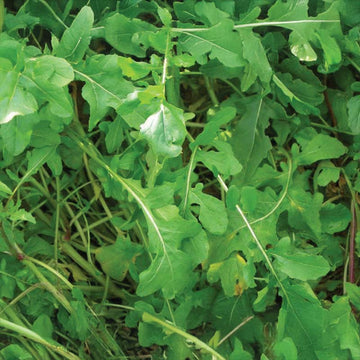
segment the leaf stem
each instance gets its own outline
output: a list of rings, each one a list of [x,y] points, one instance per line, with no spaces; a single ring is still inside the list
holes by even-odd
[[[239,24],[234,26],[234,29],[249,28],[259,27],[266,26],[273,26],[286,27],[286,25],[293,25],[311,23],[340,23],[340,20],[334,19],[336,20],[319,20],[305,19],[303,20],[281,21],[268,21],[253,23],[243,24]],[[172,28],[171,31],[174,32],[178,32],[182,33],[189,32],[198,32],[207,31],[210,29],[207,27],[202,27],[204,28],[197,27],[199,28]]]
[[[199,339],[192,335],[174,326],[168,322],[166,322],[146,312],[144,312],[142,318],[144,322],[156,323],[160,325],[164,328],[171,332],[175,333],[190,341],[195,344],[195,345],[201,349],[205,350],[217,359],[221,360],[225,360],[225,358],[212,348],[208,345]]]
[[[60,18],[51,7],[45,0],[38,0],[42,5],[48,9],[48,10],[59,23],[66,29],[69,27],[60,19]]]
[[[56,345],[49,342],[43,338],[35,332],[23,326],[14,323],[4,319],[0,317],[0,326],[8,330],[13,331],[24,337],[36,342],[57,353],[61,355],[65,358],[71,360],[80,360],[80,358],[76,355],[67,350],[59,344],[56,343]]]

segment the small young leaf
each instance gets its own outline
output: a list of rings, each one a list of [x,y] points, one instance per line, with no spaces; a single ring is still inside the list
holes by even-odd
[[[176,157],[183,151],[181,146],[185,138],[186,134],[185,121],[183,111],[173,105],[164,103],[165,104],[160,104],[160,110],[148,117],[144,124],[141,125],[140,130],[141,133],[148,142],[155,154],[162,157]]]
[[[202,192],[203,185],[199,183],[195,188],[190,191],[190,201],[189,199],[190,204],[196,204],[200,205],[200,212],[199,219],[205,229],[214,234],[221,235],[226,231],[228,224],[228,220],[225,208],[224,202],[214,197],[209,195]]]

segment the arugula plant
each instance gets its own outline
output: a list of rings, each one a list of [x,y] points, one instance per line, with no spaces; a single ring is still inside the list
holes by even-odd
[[[359,207],[360,95],[360,5],[350,0],[183,1],[107,0],[33,0],[8,2],[0,0],[0,197],[0,319],[2,359],[119,359],[147,357],[173,359],[360,359],[358,265],[360,213]]]

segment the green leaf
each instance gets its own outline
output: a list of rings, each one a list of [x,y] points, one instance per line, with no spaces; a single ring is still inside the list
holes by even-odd
[[[205,229],[214,234],[219,235],[223,234],[226,230],[228,225],[228,220],[224,202],[210,195],[206,194],[202,192],[203,186],[202,184],[198,183],[194,189],[191,189],[189,196],[189,204],[198,204],[200,207],[199,219]]]
[[[274,349],[275,355],[276,353],[277,358],[287,360],[297,360],[298,358],[298,353],[295,345],[293,340],[289,337],[285,337],[275,344]]]
[[[248,62],[251,69],[250,71],[254,73],[265,86],[270,82],[273,72],[268,60],[265,50],[261,42],[260,37],[256,35],[252,30],[248,29],[238,29],[242,40],[243,50],[243,56]],[[252,84],[252,82],[247,82],[247,86],[242,88],[243,91],[247,91]],[[252,80],[255,81],[256,77]]]
[[[225,142],[217,140],[212,142],[218,151],[208,151],[198,150],[196,154],[196,160],[202,162],[208,169],[212,171],[215,176],[220,174],[227,178],[231,175],[234,175],[238,173],[242,170],[242,167],[234,155],[232,149],[231,145]]]
[[[85,85],[82,90],[82,94],[84,98],[88,103],[90,107],[90,113],[89,130],[93,129],[97,124],[108,112],[112,108],[118,111],[122,104],[126,102],[126,97],[134,91],[134,86],[129,82],[123,79],[122,72],[118,64],[118,55],[96,55],[91,57],[80,67],[75,70],[76,78],[82,81],[85,81]]]
[[[360,287],[355,284],[353,284],[348,282],[345,284],[346,294],[349,298],[351,303],[359,310],[360,308]]]
[[[2,192],[9,195],[13,192],[12,191],[6,184],[1,181],[0,182],[0,192]]]
[[[319,236],[321,232],[320,212],[322,204],[323,199],[323,195],[319,193],[316,193],[313,195],[308,192],[304,191],[301,187],[293,187],[289,189],[288,196],[289,206],[288,210],[289,222],[290,225],[297,229],[311,229],[313,233]]]
[[[317,359],[317,351],[323,348],[322,343],[323,337],[318,335],[323,333],[327,320],[327,314],[326,310],[322,308],[320,303],[308,284],[301,284],[295,285],[285,284],[287,296],[282,295],[283,301],[278,320],[277,333],[277,341],[289,337],[292,339],[297,348],[298,360]]]
[[[242,343],[240,342],[238,338],[235,338],[234,345],[234,349],[230,356],[229,360],[236,360],[240,359],[245,360],[251,360],[252,358],[251,354],[243,349]]]
[[[206,64],[206,55],[208,54],[210,59],[217,59],[226,66],[231,67],[243,66],[245,63],[242,55],[243,47],[239,35],[233,32],[234,23],[230,20],[224,19],[214,26],[207,28],[199,28],[194,31],[186,31],[186,29],[179,29],[180,34],[179,39],[179,46],[182,51],[188,52],[195,57],[196,61],[200,64]]]
[[[302,151],[298,157],[297,161],[299,165],[308,165],[320,160],[337,158],[346,153],[347,149],[340,141],[335,138],[322,134],[318,134],[302,148]]]
[[[122,118],[118,116],[110,123],[106,122],[102,122],[99,126],[101,130],[105,131],[106,134],[105,139],[106,148],[109,154],[120,148],[121,145],[124,139],[124,133],[123,128],[124,124]]]
[[[326,162],[321,162],[318,167],[319,173],[316,180],[319,186],[326,186],[330,183],[332,182],[336,183],[339,179],[340,173],[340,169],[334,166],[334,164],[330,161],[324,161]]]
[[[220,278],[225,295],[230,297],[233,296],[239,296],[243,294],[244,290],[255,286],[254,278],[255,274],[255,266],[251,263],[247,263],[238,253],[223,262],[211,264],[208,271],[207,276],[208,281],[211,283],[215,282]]]
[[[71,26],[67,29],[65,31],[56,50],[57,56],[62,57],[66,59],[70,62],[79,62],[83,58],[85,53],[88,48],[91,38],[90,33],[94,20],[94,15],[92,9],[88,6],[84,6],[79,12],[75,18]]]
[[[4,149],[13,156],[16,156],[22,153],[30,143],[34,124],[37,120],[36,115],[27,115],[29,116],[18,117],[14,118],[11,122],[4,124],[0,127],[0,134],[4,145]]]
[[[52,337],[53,329],[53,325],[49,316],[45,314],[41,314],[34,322],[32,327],[34,331],[44,338],[50,338]]]
[[[310,62],[318,60],[317,59],[317,55],[316,53],[309,42],[299,33],[295,30],[290,34],[290,35],[289,39],[291,51],[300,61],[306,61]]]
[[[32,93],[26,90],[25,86],[21,81],[20,72],[14,69],[10,61],[0,57],[0,81],[2,85],[0,88],[0,124],[8,123],[10,121],[15,117],[21,115],[33,114],[38,108],[37,102]]]
[[[176,294],[184,290],[188,285],[191,279],[194,275],[192,272],[192,265],[190,257],[182,251],[173,249],[168,246],[166,255],[160,255],[156,256],[147,270],[143,271],[140,275],[140,281],[136,291],[137,295],[142,297],[147,296],[161,289],[166,299],[170,299],[174,298]]]
[[[327,73],[335,72],[339,68],[342,58],[341,50],[335,38],[330,35],[324,30],[318,32],[317,37],[323,49],[324,53],[324,63],[319,68],[320,72]]]
[[[343,231],[347,228],[352,218],[350,210],[342,204],[327,203],[322,206],[320,213],[320,218],[322,225],[323,232],[330,234],[332,234]]]
[[[222,107],[215,113],[209,112],[212,116],[208,116],[208,121],[205,126],[203,131],[197,136],[195,140],[191,145],[192,150],[196,145],[206,145],[213,141],[218,133],[221,126],[226,124],[232,120],[233,120],[236,115],[236,108],[228,106],[230,107]]]
[[[124,279],[126,275],[130,265],[141,252],[141,246],[128,240],[117,239],[116,244],[101,247],[97,249],[95,255],[97,260],[100,264],[104,272],[108,275],[115,280],[120,281]]]
[[[341,349],[348,349],[351,354],[350,358],[355,359],[360,358],[360,345],[359,326],[352,312],[348,299],[343,297],[337,300],[332,306],[329,313],[330,321],[330,329],[335,332],[339,340]]]
[[[33,356],[23,348],[16,344],[12,344],[7,346],[0,350],[0,353],[4,360],[29,360],[33,359]]]
[[[315,115],[319,115],[320,113],[318,108],[315,107],[322,102],[323,95],[318,92],[316,88],[307,83],[306,83],[299,79],[294,80],[289,73],[284,74],[278,73],[273,76],[273,80],[277,87],[282,91],[277,93],[281,101],[286,104],[289,103],[292,105],[295,110],[301,114],[308,115],[312,114]]]
[[[185,121],[184,114],[182,110],[170,104],[163,103],[157,112],[148,117],[145,122],[140,126],[140,131],[144,138],[147,140],[155,155],[162,157],[177,157],[181,152],[183,147],[181,147],[186,135]]]
[[[353,97],[349,100],[347,104],[348,114],[349,115],[348,120],[348,124],[351,130],[354,134],[360,134],[360,95],[358,95]]]
[[[131,19],[123,15],[118,13],[106,19],[105,24],[105,40],[117,50],[125,54],[135,55],[139,58],[145,57],[147,48],[149,44],[147,37],[153,32],[156,31],[156,27],[146,22],[136,19]]]
[[[49,83],[57,87],[63,87],[69,84],[74,78],[74,74],[73,69],[69,63],[64,59],[48,55],[44,55],[36,58],[30,58],[27,63],[27,66],[31,67],[32,75],[38,82],[45,83]]]
[[[280,271],[287,275],[291,278],[297,279],[305,281],[318,279],[321,277],[326,275],[330,270],[329,264],[322,256],[303,253],[301,252],[293,254],[284,254],[273,252],[276,259],[275,264],[276,268]]]

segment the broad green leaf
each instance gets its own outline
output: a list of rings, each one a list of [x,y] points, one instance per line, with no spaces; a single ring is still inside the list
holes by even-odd
[[[39,105],[49,107],[52,117],[56,116],[67,120],[71,119],[73,112],[73,104],[67,87],[66,86],[73,78],[73,71],[70,65],[65,60],[56,58],[51,56],[46,57],[42,61],[42,57],[36,58],[35,59],[31,58],[26,62],[26,67],[22,77],[22,81],[26,87],[36,98]],[[42,64],[47,63],[47,65],[42,72]]]
[[[317,36],[322,48],[324,52],[324,63],[320,65],[319,70],[324,73],[328,73],[335,72],[339,68],[342,58],[341,50],[335,38],[331,36],[324,30],[318,32]]]
[[[16,344],[13,344],[6,346],[0,350],[1,357],[3,357],[3,359],[10,360],[29,360],[33,359],[33,357],[28,351]]]
[[[233,107],[221,107],[216,113],[210,115],[213,115],[208,117],[208,121],[205,126],[203,131],[196,137],[195,141],[191,144],[191,148],[193,148],[197,145],[206,145],[213,141],[218,133],[221,126],[226,124],[232,120],[233,120],[236,115],[236,109]],[[210,113],[213,111],[209,112]]]
[[[144,21],[137,19],[131,19],[121,14],[118,13],[106,19],[105,24],[105,40],[117,50],[125,54],[135,55],[140,58],[144,58],[146,54],[146,50],[149,45],[148,37],[152,32],[156,31],[156,27]]]
[[[118,64],[120,67],[124,75],[132,79],[133,80],[137,80],[142,78],[146,76],[151,71],[152,67],[149,63],[145,62],[139,62],[135,61],[130,57],[119,57],[118,60]]]
[[[228,220],[224,202],[210,195],[206,194],[202,191],[204,185],[198,183],[195,188],[190,190],[189,199],[189,204],[198,204],[200,207],[199,219],[205,229],[214,234],[219,235],[223,234],[226,230],[228,225]]]
[[[264,133],[269,124],[269,118],[277,118],[283,115],[278,111],[277,107],[267,102],[261,96],[255,95],[236,101],[236,105],[242,109],[240,119],[235,126],[232,137],[229,140],[234,151],[234,154],[244,169],[238,176],[239,183],[249,181],[259,165],[267,155],[271,147],[270,138]]]
[[[32,327],[34,331],[44,338],[50,338],[52,337],[53,329],[53,324],[49,316],[45,314],[41,314],[34,322]]]
[[[89,130],[93,129],[97,124],[108,112],[112,108],[118,111],[122,104],[126,101],[126,97],[134,91],[134,86],[129,82],[123,79],[122,72],[118,64],[118,55],[96,55],[91,57],[80,67],[75,70],[76,78],[82,81],[85,81],[85,85],[82,90],[82,94],[84,98],[88,103],[90,107],[90,113]]]
[[[255,286],[254,278],[255,274],[255,268],[252,263],[248,263],[238,254],[236,254],[227,259],[223,262],[211,264],[208,271],[207,276],[208,281],[211,283],[215,282],[220,279],[225,295],[230,297],[233,296],[239,296],[243,294],[244,290]]]
[[[298,157],[297,161],[299,165],[308,165],[320,160],[337,158],[346,153],[347,149],[340,141],[335,138],[322,134],[318,134],[302,148],[302,151]]]
[[[129,240],[117,239],[116,244],[101,247],[97,249],[95,255],[97,260],[100,264],[104,272],[108,275],[115,280],[120,281],[124,279],[126,275],[130,265],[141,252],[141,245],[134,243]]]
[[[27,115],[29,116],[18,117],[14,118],[11,122],[4,124],[0,127],[0,133],[3,143],[4,149],[9,152],[12,156],[16,156],[22,153],[29,144],[30,143],[34,125],[36,123],[37,119],[35,115]]]
[[[332,234],[343,231],[347,228],[351,220],[351,213],[349,209],[345,206],[341,204],[327,203],[322,206],[320,213],[320,218],[322,225],[322,231],[329,234]]]
[[[195,31],[183,29],[179,29],[179,45],[182,51],[186,51],[193,55],[199,64],[206,64],[206,55],[208,54],[210,59],[217,59],[226,66],[231,67],[241,66],[245,65],[244,59],[242,57],[243,47],[239,35],[233,32],[234,23],[230,20],[224,19],[214,26],[207,28],[197,28]]]
[[[316,193],[313,195],[300,187],[291,187],[288,192],[287,198],[289,203],[288,214],[289,224],[296,229],[306,230],[307,228],[311,229],[314,234],[318,236],[320,235],[322,228],[320,220],[320,212],[322,204],[323,199],[323,195],[319,193]]]
[[[209,248],[208,239],[206,234],[203,230],[195,236],[192,236],[188,238],[183,240],[181,250],[188,254],[192,262],[194,268],[207,259],[208,255]]]
[[[200,21],[204,23],[206,26],[210,26],[215,25],[220,21],[229,17],[230,16],[226,13],[217,8],[213,2],[197,2],[195,5],[195,9],[196,15],[199,17],[195,20],[197,21],[201,20]]]
[[[306,61],[310,62],[318,60],[317,59],[317,55],[316,53],[309,42],[299,34],[295,29],[290,35],[289,39],[291,51],[300,61]]]
[[[256,35],[252,30],[248,29],[239,29],[239,33],[241,37],[242,41],[243,49],[243,56],[248,62],[252,72],[254,73],[265,86],[270,82],[273,72],[268,60],[265,50],[261,42],[260,37]],[[251,82],[248,82],[246,87],[241,86],[243,91],[247,91],[252,84]]]
[[[297,360],[298,358],[298,354],[295,343],[294,342],[291,337],[286,337],[277,342],[274,346],[274,351],[276,355],[279,359],[293,360]]]
[[[225,142],[217,140],[212,142],[218,151],[208,151],[198,150],[196,154],[196,160],[202,162],[208,169],[212,171],[215,176],[221,174],[224,178],[228,178],[230,175],[234,175],[238,173],[242,170],[242,167],[234,155],[232,149],[231,145]]]
[[[0,192],[10,195],[12,192],[12,191],[6,184],[1,181],[0,182]]]
[[[252,358],[251,354],[243,349],[242,343],[240,342],[238,338],[235,338],[234,345],[234,349],[230,356],[229,360],[236,360],[240,359],[245,360],[251,360]]]
[[[282,92],[278,92],[280,99],[283,103],[290,103],[296,111],[301,114],[308,115],[312,114],[315,115],[320,115],[319,109],[315,106],[322,102],[322,95],[318,93],[317,89],[309,84],[304,82],[299,79],[294,80],[289,73],[284,74],[278,73],[273,76],[273,80],[276,85],[280,90]]]
[[[182,251],[173,249],[168,247],[167,253],[164,255],[159,255],[154,258],[149,268],[140,274],[140,281],[136,292],[138,296],[147,296],[161,289],[166,299],[173,299],[175,295],[186,288],[194,275],[192,273],[192,266],[190,258],[187,254]]]
[[[65,31],[56,50],[57,56],[62,57],[66,59],[70,62],[79,62],[83,58],[85,53],[88,48],[91,39],[90,34],[91,29],[94,21],[94,15],[92,9],[88,6],[84,6],[77,15],[74,20],[71,26],[67,29]]]
[[[73,300],[70,301],[70,304],[73,310],[69,315],[62,306],[57,316],[59,321],[62,325],[64,329],[68,332],[71,337],[85,341],[88,337],[90,335],[91,323],[94,323],[94,319],[92,315],[86,310],[85,303],[83,296],[81,292],[78,288],[73,288],[72,292]]]
[[[353,284],[348,282],[345,284],[346,294],[349,298],[352,304],[359,310],[360,308],[360,287],[355,284]]]
[[[182,110],[170,104],[162,103],[158,111],[147,118],[145,122],[141,125],[140,130],[143,137],[147,140],[155,155],[162,157],[176,157],[182,152],[182,144],[186,136],[186,132],[184,114]]]
[[[309,254],[300,252],[293,254],[278,254],[274,251],[275,259],[276,257],[275,265],[277,269],[287,275],[291,278],[297,279],[305,281],[318,279],[321,277],[326,275],[330,270],[329,264],[322,256]]]
[[[360,95],[358,95],[353,97],[349,100],[347,104],[348,114],[348,124],[351,130],[354,134],[360,134]]]
[[[299,360],[313,359],[317,359],[317,351],[323,348],[322,343],[323,337],[318,334],[323,334],[327,321],[327,314],[326,310],[322,308],[320,302],[315,295],[309,285],[305,284],[290,285],[285,283],[285,288],[287,295],[282,294],[283,300],[279,315],[277,329],[277,340],[278,342],[285,338],[290,337],[296,346]]]
[[[50,123],[43,121],[42,121],[33,126],[33,127],[31,135],[31,139],[30,142],[31,146],[39,148],[41,147],[48,146],[55,146],[60,144],[61,142],[61,138],[58,132],[54,130],[50,127]]]
[[[350,305],[346,297],[342,297],[337,300],[332,306],[329,313],[330,321],[330,329],[336,333],[338,341],[340,342],[340,349],[348,349],[351,354],[349,358],[355,359],[360,358],[360,343],[359,326],[354,316]]]
[[[37,102],[32,93],[26,90],[25,86],[21,81],[21,73],[14,69],[10,61],[0,57],[0,81],[2,85],[0,88],[0,125],[10,121],[15,117],[21,115],[33,114],[38,108]]]
[[[30,58],[27,63],[27,66],[31,67],[32,75],[34,77],[41,83],[49,83],[57,87],[63,87],[69,84],[74,78],[74,73],[72,68],[70,64],[64,59],[48,55],[44,55],[36,58]]]
[[[24,209],[19,209],[19,210],[12,212],[11,212],[9,217],[13,222],[22,221],[27,221],[34,224],[36,223],[36,220],[30,212],[28,212]]]
[[[338,181],[340,174],[340,169],[334,166],[334,164],[330,161],[324,161],[319,164],[318,169],[319,172],[317,177],[316,180],[319,186],[327,186],[329,183],[334,182],[334,183]]]
[[[256,209],[258,201],[258,196],[261,194],[253,187],[249,186],[245,186],[241,188],[241,205],[243,209],[247,212],[252,212]]]
[[[123,120],[118,115],[111,123],[107,122],[102,122],[99,126],[100,129],[106,133],[105,140],[106,148],[109,154],[120,148],[121,145],[124,139],[124,127]]]
[[[199,234],[201,230],[201,227],[199,223],[193,219],[189,220],[184,219],[178,214],[179,210],[175,205],[168,205],[158,209],[154,210],[152,222],[148,219],[149,245],[150,251],[163,254],[166,256],[166,246],[172,246],[175,248],[179,248],[183,239],[187,238],[191,238]]]

